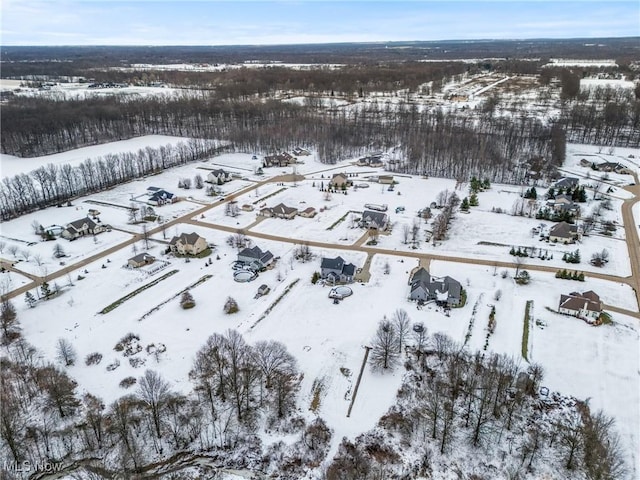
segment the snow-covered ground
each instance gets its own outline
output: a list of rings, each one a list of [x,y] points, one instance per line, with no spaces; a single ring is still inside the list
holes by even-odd
[[[20,297],[16,302],[24,336],[50,360],[54,360],[56,339],[68,338],[77,350],[80,361],[69,370],[82,392],[89,391],[110,402],[127,392],[117,385],[126,376],[140,376],[145,368],[158,368],[177,391],[191,390],[188,374],[196,351],[212,333],[237,328],[250,343],[263,339],[281,340],[296,357],[304,375],[298,407],[310,417],[320,414],[334,430],[333,452],[343,436],[353,437],[373,427],[394,400],[403,369],[382,377],[366,368],[350,418],[345,417],[362,358],[380,319],[400,308],[408,310],[411,320],[423,322],[431,334],[444,331],[471,350],[488,350],[521,357],[524,308],[528,300],[534,301],[534,322],[529,344],[529,360],[542,363],[547,373],[545,383],[549,388],[590,400],[590,404],[616,417],[629,458],[637,461],[639,412],[628,405],[638,405],[638,321],[613,312],[614,326],[590,327],[582,321],[554,313],[561,293],[595,290],[606,304],[638,312],[634,294],[626,284],[592,279],[582,282],[555,279],[553,273],[530,271],[533,280],[529,286],[515,286],[510,268],[505,279],[500,268],[453,262],[433,261],[429,270],[436,276],[448,275],[460,281],[468,295],[467,305],[446,315],[431,304],[419,310],[407,298],[409,273],[419,262],[409,254],[427,253],[511,263],[510,245],[534,246],[553,253],[553,260],[526,259],[531,264],[625,276],[631,273],[623,232],[612,238],[591,235],[575,246],[552,245],[531,236],[531,228],[552,222],[491,212],[496,206],[509,212],[523,189],[499,184],[478,195],[480,204],[468,214],[456,214],[447,240],[435,246],[424,238],[429,225],[417,217],[417,211],[430,205],[441,190],[456,190],[455,180],[394,175],[397,183],[394,192],[372,180],[383,170],[352,166],[348,161],[333,166],[319,163],[314,154],[294,168],[307,178],[296,183],[269,183],[237,196],[238,205],[253,204],[257,209],[234,218],[225,215],[225,203],[215,204],[198,221],[246,229],[255,222],[258,206],[282,203],[299,208],[313,207],[321,211],[314,219],[264,219],[249,230],[301,241],[332,242],[336,248],[311,248],[316,258],[305,265],[291,259],[295,244],[254,238],[255,244],[279,257],[276,267],[248,283],[234,282],[231,266],[238,252],[225,243],[229,233],[202,226],[179,224],[153,236],[150,253],[169,264],[154,274],[122,267],[135,252],[128,246],[57,280],[64,294],[30,309]],[[222,186],[222,195],[230,195],[271,176],[294,171],[292,167],[266,169],[263,177],[253,173],[259,162],[249,154],[225,154],[200,163],[183,166],[75,201],[73,207],[49,208],[3,223],[4,259],[13,260],[7,249],[12,245],[31,250],[30,260],[20,262],[17,267],[40,276],[62,267],[51,255],[54,242],[40,242],[30,223],[63,225],[84,215],[90,207],[100,210],[102,223],[137,232],[140,227],[130,226],[126,209],[85,203],[89,199],[124,206],[142,199],[148,185],[159,186],[186,198],[178,203],[154,209],[165,219],[191,216],[196,209],[216,201],[201,190],[175,188],[179,179],[207,173],[203,168],[226,168],[244,176]],[[366,203],[387,204],[393,227],[392,233],[379,237],[379,247],[396,251],[398,255],[373,255],[369,283],[352,285],[354,294],[336,305],[328,297],[329,288],[311,284],[312,273],[320,269],[320,256],[340,256],[362,268],[367,253],[342,250],[338,246],[354,244],[365,232],[351,226],[351,211],[362,212]],[[196,232],[218,247],[210,258],[187,261],[163,255],[167,238],[185,232]],[[130,234],[116,230],[76,241],[56,240],[68,253],[67,265],[131,238]],[[326,198],[319,188],[338,172],[350,173],[355,184],[370,185]],[[139,335],[142,351],[133,356],[145,362],[145,367],[131,365],[128,358],[112,349],[129,331]],[[131,292],[173,270],[179,271],[103,315],[97,312]],[[212,276],[191,290],[197,304],[193,310],[182,310],[175,296],[207,274]],[[403,227],[419,220],[421,242],[416,250],[403,243]],[[579,169],[580,156],[594,151],[584,146],[570,146],[567,170]],[[610,264],[600,269],[587,264],[592,253],[605,248],[610,252]],[[620,221],[620,204],[629,194],[617,186],[608,218]],[[638,159],[640,151],[620,149],[612,154],[592,153],[602,158]],[[562,251],[580,249],[584,261],[578,265],[563,263]],[[241,311],[234,315],[224,315],[222,308],[228,295],[236,299]],[[487,322],[492,304],[496,306],[497,328],[487,341]],[[153,343],[168,347],[158,363],[144,348]],[[84,358],[95,351],[104,355],[100,365],[85,366]],[[4,273],[12,290],[27,280],[18,274]],[[268,295],[254,299],[258,286],[264,283],[272,288]],[[320,401],[316,413],[309,410],[315,390]],[[456,192],[461,198],[468,195],[468,184],[461,184]],[[298,279],[268,315],[263,313]],[[110,372],[105,368],[118,360],[119,366]],[[38,266],[33,257],[39,254],[44,265]],[[475,321],[470,325],[473,308],[477,303]],[[640,225],[640,207],[633,210]],[[539,199],[547,188],[538,188]],[[78,153],[67,152],[67,160]]]
[[[108,154],[114,154],[134,152],[147,147],[156,148],[169,145],[174,146],[182,142],[186,143],[189,138],[160,135],[147,135],[127,140],[119,141],[81,148],[56,154],[29,158],[21,158],[5,154],[0,154],[0,168],[2,172],[2,177],[9,177],[21,173],[26,173],[51,163],[59,165],[66,164],[76,166],[88,159],[95,160]]]

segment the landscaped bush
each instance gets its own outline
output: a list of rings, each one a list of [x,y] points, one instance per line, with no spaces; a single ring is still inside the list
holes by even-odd
[[[137,381],[135,377],[130,376],[125,378],[119,383],[119,387],[126,389],[130,388],[132,386],[137,383]]]
[[[85,361],[85,363],[87,366],[99,364],[101,362],[102,358],[102,354],[98,353],[97,351],[86,356]]]

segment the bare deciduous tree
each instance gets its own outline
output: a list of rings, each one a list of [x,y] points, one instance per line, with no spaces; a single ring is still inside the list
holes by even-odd
[[[398,343],[397,332],[394,324],[385,317],[379,322],[377,330],[372,342],[372,348],[370,354],[370,360],[374,369],[381,370],[386,370],[391,369],[396,365],[399,356],[397,347]]]
[[[77,357],[76,351],[70,341],[61,337],[56,344],[56,349],[57,359],[65,366],[71,366],[75,364]]]

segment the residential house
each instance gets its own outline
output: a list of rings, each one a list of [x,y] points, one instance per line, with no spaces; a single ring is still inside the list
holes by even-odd
[[[599,296],[594,291],[590,291],[582,293],[573,292],[568,295],[561,295],[557,312],[582,318],[592,323],[599,318],[602,312],[602,303]]]
[[[213,184],[218,185],[231,181],[233,178],[232,174],[221,169],[217,169],[209,172],[207,176],[207,181]]]
[[[334,189],[339,189],[348,187],[352,185],[353,183],[347,176],[345,173],[338,173],[334,174],[330,182],[330,187]]]
[[[555,182],[556,183],[552,186],[556,189],[560,189],[561,188],[565,189],[569,188],[573,189],[574,188],[578,185],[579,181],[580,180],[576,177],[564,177]]]
[[[555,198],[547,200],[547,206],[557,213],[563,213],[567,212],[574,217],[579,215],[580,211],[580,206],[573,201],[571,195],[559,194]]]
[[[329,281],[333,283],[352,283],[356,269],[355,265],[346,262],[342,257],[339,256],[335,258],[322,258],[321,263],[321,278]]]
[[[146,253],[141,253],[136,255],[128,260],[127,264],[132,268],[139,268],[146,265],[153,263],[155,261],[155,257]]]
[[[559,222],[552,227],[549,231],[549,241],[554,242],[566,244],[573,243],[581,238],[580,232],[578,226],[573,224],[570,224],[566,222]]]
[[[61,233],[62,237],[71,241],[83,236],[90,235],[94,235],[108,230],[109,228],[95,221],[88,217],[86,217],[67,224]]]
[[[237,261],[242,263],[256,270],[261,270],[273,263],[274,259],[273,254],[269,251],[262,251],[259,247],[255,246],[251,248],[245,248],[238,253]]]
[[[263,167],[285,167],[291,164],[296,163],[297,159],[293,156],[286,152],[283,152],[278,154],[269,156],[265,156],[263,160]]]
[[[309,207],[304,210],[299,212],[299,216],[306,218],[313,218],[317,213],[316,209],[313,207]]]
[[[152,193],[147,201],[147,204],[157,206],[166,205],[164,204],[172,203],[176,202],[178,199],[176,195],[163,189],[158,189]]]
[[[260,210],[260,216],[288,219],[293,219],[298,213],[298,209],[294,207],[289,207],[281,203],[273,207],[265,207]]]
[[[367,228],[371,228],[379,230],[386,230],[389,224],[389,217],[386,213],[378,211],[366,210],[363,213],[361,221],[361,226]]]
[[[169,243],[170,249],[174,254],[195,256],[205,251],[208,247],[206,239],[200,236],[197,233],[193,232],[189,234],[183,233],[179,236],[174,236]]]
[[[449,306],[456,306],[460,304],[462,292],[462,287],[460,283],[454,279],[448,276],[441,278],[432,277],[426,269],[421,267],[412,274],[410,281],[410,299],[421,301],[429,301],[433,300],[441,304]]]
[[[596,165],[598,171],[618,173],[619,174],[632,174],[632,170],[625,166],[617,162],[603,162]]]
[[[380,167],[384,166],[384,162],[382,160],[382,154],[375,154],[367,156],[358,159],[355,165],[361,166],[376,167]]]
[[[394,183],[394,179],[393,175],[380,175],[378,178],[378,183],[383,184],[392,184]]]

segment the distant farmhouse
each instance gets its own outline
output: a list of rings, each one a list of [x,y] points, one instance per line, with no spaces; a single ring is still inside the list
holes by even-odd
[[[365,210],[362,215],[361,223],[361,227],[383,231],[386,230],[389,224],[389,217],[386,213],[378,211],[369,210]]]
[[[314,218],[317,213],[316,209],[313,207],[309,207],[304,210],[299,212],[298,211],[298,215],[305,218]]]
[[[261,270],[268,267],[274,260],[273,254],[269,251],[263,251],[257,246],[253,246],[255,247],[242,249],[238,254],[237,261],[255,270]]]
[[[602,312],[602,303],[599,296],[594,291],[590,291],[582,293],[573,292],[568,295],[561,295],[559,303],[558,312],[561,313],[578,317],[584,319],[590,323],[592,323],[598,319]]]
[[[621,174],[632,174],[632,170],[624,165],[617,162],[603,162],[593,166],[594,169],[599,171],[606,172],[611,172]]]
[[[424,302],[433,300],[443,305],[452,306],[460,305],[462,293],[462,287],[460,283],[454,279],[448,276],[441,278],[432,277],[425,268],[421,267],[414,272],[410,279],[410,299]]]
[[[339,256],[335,258],[322,258],[321,263],[321,278],[334,283],[352,283],[353,281],[356,269],[355,265],[351,263],[346,263],[342,257]]]
[[[361,166],[365,166],[375,168],[383,167],[384,163],[382,160],[382,154],[371,154],[373,155],[366,156],[358,159],[355,165]]]
[[[259,213],[261,216],[288,219],[293,219],[298,213],[298,209],[294,207],[289,207],[281,203],[273,207],[266,207],[261,209]]]
[[[263,168],[274,167],[284,167],[288,166],[297,162],[296,158],[287,152],[283,152],[275,155],[265,156],[263,160]]]
[[[155,206],[159,206],[171,203],[175,203],[178,199],[176,195],[161,188],[157,187],[149,187],[146,194],[150,196],[147,200],[147,204]]]
[[[209,172],[207,176],[207,181],[213,184],[220,185],[227,182],[231,181],[233,179],[232,174],[222,169],[217,169]]]
[[[90,235],[95,235],[111,229],[107,226],[100,224],[88,217],[86,217],[67,224],[61,233],[61,236],[66,239],[72,241],[80,237]]]
[[[169,246],[172,253],[182,255],[187,255],[194,256],[199,254],[206,250],[208,246],[206,239],[193,232],[190,234],[183,233],[179,236],[175,236],[170,240]]]
[[[568,244],[573,243],[581,238],[579,227],[576,225],[570,224],[566,222],[561,222],[554,225],[549,231],[549,241],[556,243]]]

